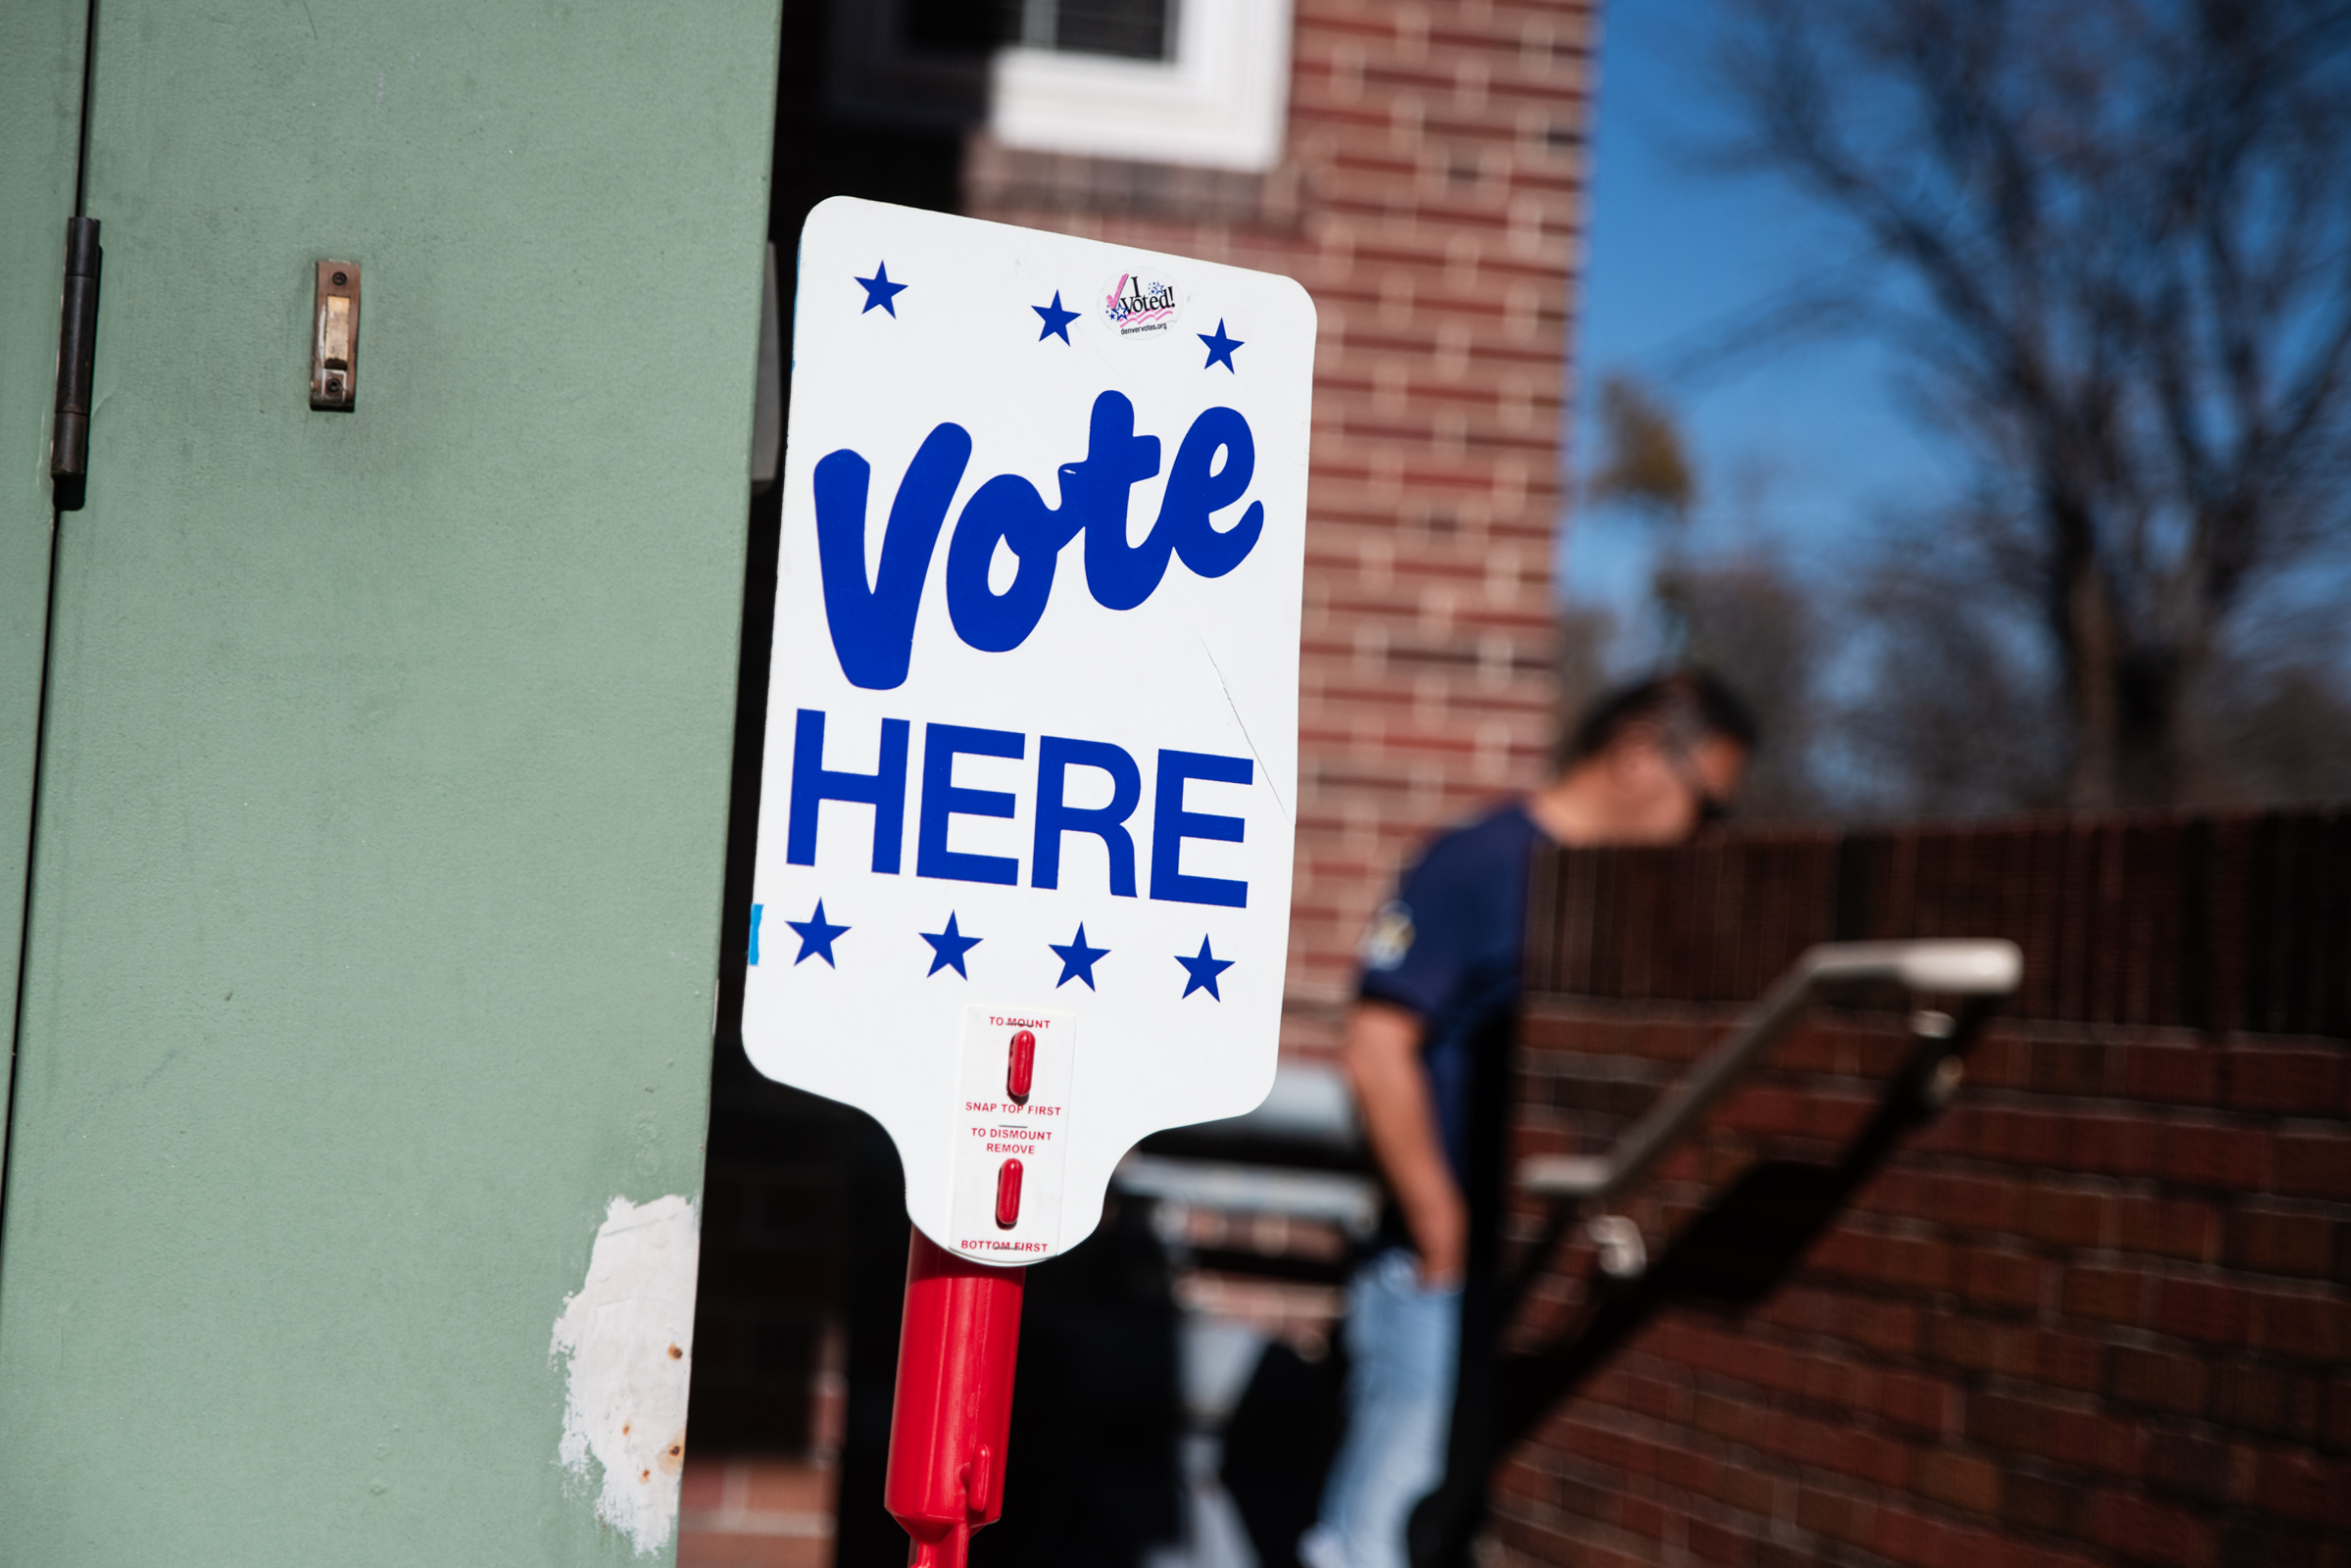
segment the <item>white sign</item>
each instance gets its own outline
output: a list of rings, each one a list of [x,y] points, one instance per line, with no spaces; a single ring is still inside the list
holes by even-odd
[[[744,1033],[751,1058],[768,1076],[868,1110],[897,1142],[911,1220],[937,1244],[991,1263],[1033,1262],[1072,1247],[1096,1228],[1112,1166],[1149,1132],[1249,1110],[1272,1082],[1285,971],[1296,803],[1297,684],[1315,310],[1294,280],[1198,261],[847,198],[813,211],[801,242],[780,562]]]

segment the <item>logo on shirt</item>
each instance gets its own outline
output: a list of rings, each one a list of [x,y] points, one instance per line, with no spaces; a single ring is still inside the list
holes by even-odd
[[[1396,968],[1408,954],[1416,934],[1409,906],[1398,901],[1390,901],[1375,913],[1359,944],[1358,957],[1364,968],[1375,971],[1388,971]]]

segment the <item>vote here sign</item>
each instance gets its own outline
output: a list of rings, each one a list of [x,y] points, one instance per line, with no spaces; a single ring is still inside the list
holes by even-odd
[[[911,1220],[942,1248],[992,1263],[1036,1262],[1092,1233],[1114,1163],[1146,1133],[1252,1108],[1273,1075],[1285,964],[1297,789],[1297,681],[1315,310],[1294,280],[1209,263],[856,200],[833,199],[809,216],[800,251],[779,576],[743,1035],[753,1060],[768,1076],[863,1108],[889,1129],[904,1161]]]

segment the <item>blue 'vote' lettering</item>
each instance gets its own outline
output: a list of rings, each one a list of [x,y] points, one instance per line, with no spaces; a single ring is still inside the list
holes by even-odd
[[[1158,588],[1172,556],[1202,578],[1222,577],[1249,556],[1264,530],[1264,503],[1252,502],[1229,530],[1215,527],[1212,514],[1242,499],[1254,472],[1253,435],[1244,416],[1229,407],[1210,407],[1196,418],[1178,448],[1151,531],[1139,546],[1127,543],[1130,489],[1160,471],[1160,441],[1135,432],[1133,405],[1122,393],[1105,390],[1092,405],[1087,458],[1058,467],[1060,506],[1051,508],[1028,479],[1004,473],[985,481],[963,507],[948,550],[946,588],[951,623],[964,644],[985,652],[1009,652],[1029,636],[1045,612],[1061,550],[1082,532],[1087,584],[1096,601],[1113,612],[1135,609]],[[871,469],[864,457],[847,447],[823,457],[812,471],[820,579],[831,637],[844,673],[856,687],[892,690],[906,679],[920,599],[949,507],[970,460],[972,439],[960,425],[943,421],[923,440],[891,504],[877,575],[867,586],[865,545]],[[988,572],[1001,540],[1018,562],[1013,580],[1001,595],[990,588]]]

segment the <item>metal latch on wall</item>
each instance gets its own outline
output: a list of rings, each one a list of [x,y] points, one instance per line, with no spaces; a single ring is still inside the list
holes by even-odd
[[[87,471],[96,323],[102,260],[99,220],[78,216],[68,219],[51,466],[55,504],[62,510],[79,510]]]
[[[356,348],[359,325],[361,270],[357,263],[329,260],[317,263],[316,306],[310,404],[314,410],[348,412],[354,408],[356,393]]]

